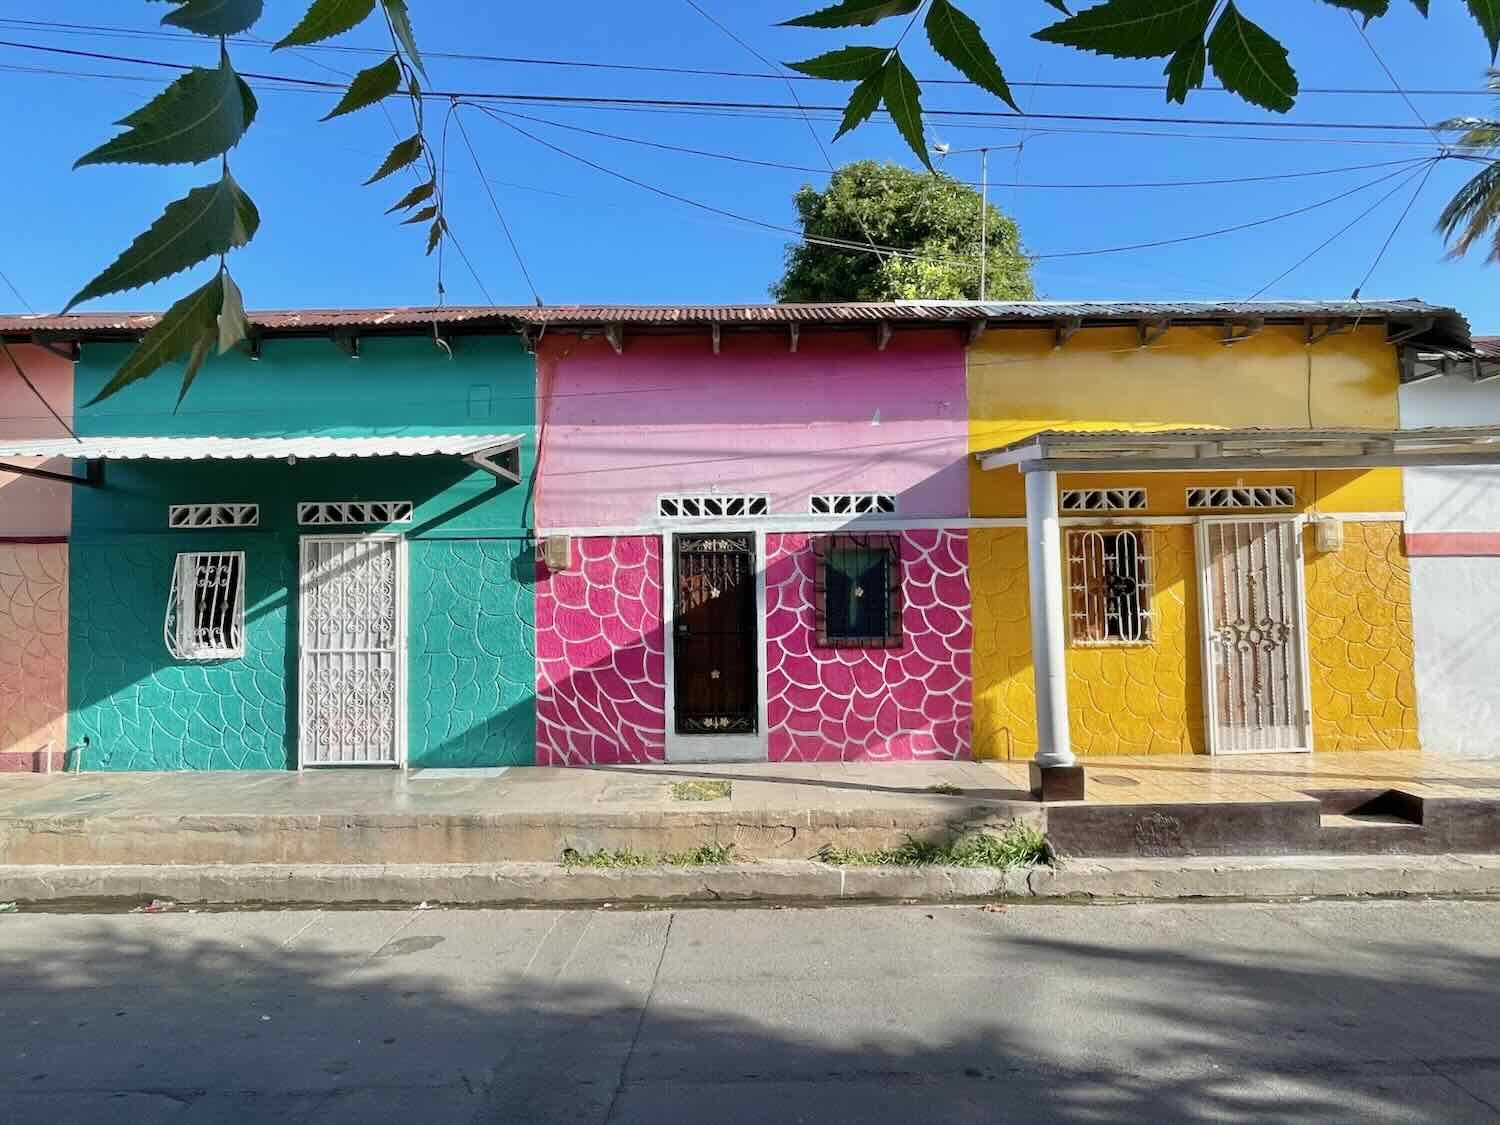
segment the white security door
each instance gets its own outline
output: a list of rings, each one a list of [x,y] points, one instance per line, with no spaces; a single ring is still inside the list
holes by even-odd
[[[404,542],[400,537],[371,535],[354,537],[314,536],[301,538],[300,591],[300,765],[403,765],[405,744]]]
[[[1196,526],[1203,626],[1205,715],[1210,754],[1311,751],[1311,716],[1309,703],[1301,522],[1295,518],[1265,519],[1205,519]]]

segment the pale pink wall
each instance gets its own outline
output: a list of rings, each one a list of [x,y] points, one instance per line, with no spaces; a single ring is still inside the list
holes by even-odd
[[[814,625],[814,557],[808,534],[768,534],[766,542],[768,751],[770,761],[912,760],[969,757],[971,740],[971,623],[966,534],[961,531],[915,530],[902,533],[903,645],[892,649],[819,648]]]
[[[654,517],[658,493],[682,491],[768,492],[773,514],[808,512],[808,494],[815,491],[895,491],[901,518],[964,516],[967,512],[965,364],[960,338],[955,331],[897,332],[884,352],[876,350],[872,332],[803,333],[797,354],[790,353],[786,332],[723,335],[721,354],[714,356],[707,333],[668,337],[626,336],[624,355],[616,354],[605,339],[555,336],[542,340],[538,360],[538,414],[545,427],[537,496],[537,516],[541,527],[637,525]]]
[[[537,764],[547,766],[614,764],[664,760],[665,680],[660,539],[654,536],[575,538],[573,566],[565,571],[539,573],[536,595],[537,695]]]
[[[44,769],[44,753],[51,751],[53,768],[60,769],[66,740],[67,668],[67,543],[0,543],[0,771],[31,771]]]
[[[65,536],[69,533],[72,486],[0,472],[0,536],[52,537]],[[0,438],[16,439],[68,437],[67,433],[30,391],[8,359],[0,353]],[[49,404],[71,425],[73,410],[73,363],[35,346],[13,345],[8,349]],[[20,463],[68,473],[71,463],[65,459],[46,463],[28,459]]]

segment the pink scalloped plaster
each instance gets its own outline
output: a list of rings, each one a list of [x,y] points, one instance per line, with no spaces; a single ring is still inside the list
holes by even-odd
[[[551,766],[660,762],[665,758],[665,669],[662,622],[662,564],[659,539],[653,536],[575,538],[573,567],[563,573],[539,573],[536,597],[537,684],[537,764]]]
[[[971,741],[971,624],[966,534],[952,531],[916,530],[902,533],[905,644],[899,649],[833,649],[816,647],[813,615],[814,563],[809,534],[769,534],[766,543],[769,758],[773,761],[926,760],[969,757]]]
[[[0,769],[36,768],[37,755],[50,749],[56,759],[66,746],[67,678],[67,583],[68,545],[61,543],[34,544],[0,543],[0,760]]]

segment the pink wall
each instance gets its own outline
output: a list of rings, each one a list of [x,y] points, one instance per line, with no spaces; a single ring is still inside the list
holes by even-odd
[[[959,334],[951,331],[896,332],[884,353],[875,348],[872,332],[803,333],[797,354],[790,353],[786,332],[723,335],[721,354],[714,356],[707,333],[668,337],[626,336],[624,355],[617,355],[605,339],[555,336],[542,340],[538,366],[539,419],[545,425],[536,510],[542,527],[636,525],[654,518],[658,493],[684,491],[769,492],[772,514],[805,514],[813,491],[889,491],[897,493],[902,518],[964,516],[967,511],[965,366]]]
[[[807,534],[769,534],[766,547],[769,760],[834,761],[951,758],[969,756],[971,732],[971,623],[965,532],[917,530],[902,534],[903,646],[896,649],[836,649],[816,647],[813,613],[815,562]]]
[[[608,764],[664,760],[665,703],[660,540],[654,536],[576,538],[573,568],[558,573],[540,572],[536,592],[537,666],[537,764],[547,766]]]
[[[41,771],[46,768],[44,754],[51,752],[53,769],[61,769],[66,740],[67,668],[67,580],[68,546],[64,543],[0,543],[0,771]]]
[[[0,537],[65,537],[69,532],[72,486],[0,472]],[[18,439],[67,437],[67,431],[57,423],[17,374],[10,361],[0,354],[0,438]],[[71,423],[73,411],[73,363],[38,347],[12,344],[9,351],[54,410]],[[32,459],[21,463],[68,473],[71,462],[62,460],[47,464]]]

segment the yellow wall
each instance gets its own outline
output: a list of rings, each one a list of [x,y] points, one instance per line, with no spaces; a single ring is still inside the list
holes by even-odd
[[[1146,349],[1138,346],[1134,327],[1083,330],[1058,349],[1052,331],[994,331],[984,335],[968,354],[970,450],[979,451],[1017,441],[1043,429],[1157,429],[1196,426],[1248,427],[1396,426],[1399,374],[1396,350],[1385,342],[1383,325],[1373,325],[1307,345],[1302,327],[1272,326],[1251,338],[1226,348],[1218,327],[1174,328]],[[1060,487],[1109,487],[1117,484],[1146,485],[1152,514],[1182,514],[1187,484],[1294,484],[1301,504],[1331,511],[1399,511],[1402,506],[1399,470],[1369,472],[1180,474],[1064,475]],[[1021,516],[1025,511],[1022,477],[1013,468],[984,472],[971,462],[971,513],[976,516]]]
[[[1221,329],[1178,328],[1143,350],[1133,328],[1084,330],[1058,350],[1052,332],[991,331],[971,350],[968,371],[971,450],[991,448],[1045,429],[1146,429],[1191,426],[1396,426],[1396,350],[1384,342],[1384,326],[1374,325],[1306,346],[1303,328],[1273,327],[1228,349],[1219,343]],[[1398,523],[1347,523],[1342,552],[1318,556],[1308,536],[1306,574],[1315,747],[1321,749],[1416,747],[1409,582]],[[1152,524],[1154,641],[1146,646],[1067,648],[1070,718],[1076,754],[1198,753],[1205,749],[1195,551],[1191,524]],[[977,757],[1025,758],[1036,748],[1026,573],[1026,532],[1018,528],[974,528],[969,541],[974,604],[975,752]],[[1060,487],[1145,486],[1151,516],[1184,516],[1188,484],[1291,484],[1303,511],[1394,512],[1403,508],[1399,470],[1369,472],[1064,475]],[[983,473],[971,465],[971,512],[981,518],[1024,515],[1022,476],[1012,468]]]

